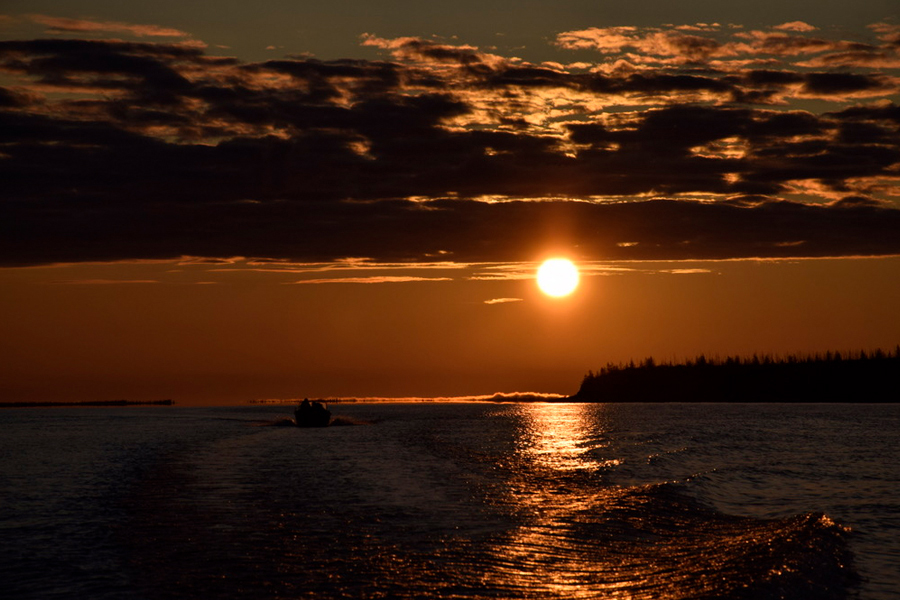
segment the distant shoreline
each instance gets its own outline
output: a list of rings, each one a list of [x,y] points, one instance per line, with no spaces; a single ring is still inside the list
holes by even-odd
[[[571,395],[527,392],[499,393],[485,395],[426,397],[330,397],[317,400],[335,404],[480,402],[485,403],[564,403],[860,403],[900,403],[900,344],[894,350],[850,353],[830,352],[812,355],[764,356],[708,358],[703,355],[680,363],[660,363],[649,357],[638,363],[608,364],[595,373],[590,371],[585,375],[577,392]],[[171,399],[140,401],[118,399],[105,401],[30,401],[0,402],[0,408],[120,407],[141,406],[171,406],[176,403]],[[285,405],[301,402],[296,398],[268,398],[248,401],[244,404]]]
[[[769,355],[736,356],[707,358],[703,355],[680,363],[662,363],[648,357],[639,363],[609,364],[598,372],[585,375],[577,392],[572,395],[522,392],[452,397],[344,397],[316,398],[324,402],[338,404],[480,402],[485,403],[697,403],[835,403],[860,404],[900,402],[900,344],[893,351],[827,352],[823,354],[775,356]],[[300,399],[254,399],[250,404],[284,405],[298,403]]]
[[[93,401],[31,402],[0,402],[0,408],[33,408],[56,407],[113,407],[146,406],[150,405],[157,406],[171,406],[175,404],[174,400],[168,399],[163,400],[147,401],[112,400],[108,401]]]

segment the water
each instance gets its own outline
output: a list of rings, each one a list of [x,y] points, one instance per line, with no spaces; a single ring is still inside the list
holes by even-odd
[[[0,411],[0,598],[624,598],[641,599],[900,598],[900,405],[743,405],[709,404],[635,405],[543,404],[333,404],[332,411],[355,425],[306,430],[265,425],[290,414],[290,407],[262,406],[219,408],[15,409]]]

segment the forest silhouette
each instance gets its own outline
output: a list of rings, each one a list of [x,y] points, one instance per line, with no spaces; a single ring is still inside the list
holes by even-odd
[[[638,363],[608,364],[597,373],[590,372],[585,376],[577,393],[565,400],[591,402],[892,402],[898,401],[897,377],[900,372],[900,344],[891,352],[882,351],[846,353],[834,352],[802,356],[792,355],[781,357],[755,354],[749,358],[736,356],[708,358],[704,355],[679,363],[659,363],[651,357]]]

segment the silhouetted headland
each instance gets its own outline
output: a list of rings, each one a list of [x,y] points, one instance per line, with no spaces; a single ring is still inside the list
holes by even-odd
[[[585,376],[577,393],[565,400],[591,402],[898,402],[898,375],[900,371],[900,345],[892,352],[877,351],[846,354],[832,352],[801,357],[794,355],[775,358],[771,356],[733,357],[709,359],[702,355],[682,363],[659,363],[649,357],[638,364],[617,365],[609,364],[597,373],[590,372]]]
[[[151,405],[158,406],[169,406],[174,405],[174,401],[169,399],[150,401],[130,401],[122,399],[102,401],[53,402],[0,402],[0,408],[21,408],[44,407],[108,407],[141,406]]]

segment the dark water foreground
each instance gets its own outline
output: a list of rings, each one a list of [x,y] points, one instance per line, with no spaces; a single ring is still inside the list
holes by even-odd
[[[860,598],[877,600],[900,597],[900,406],[797,405],[383,404],[334,407],[357,426],[308,429],[256,426],[283,416],[284,407],[111,410],[21,410],[0,412],[0,598],[516,598],[753,599]]]

